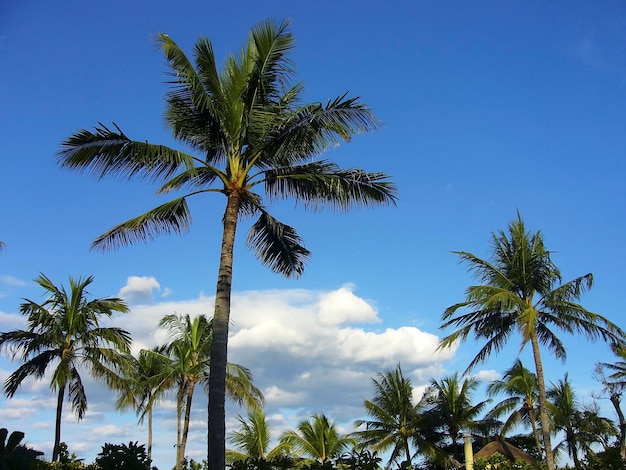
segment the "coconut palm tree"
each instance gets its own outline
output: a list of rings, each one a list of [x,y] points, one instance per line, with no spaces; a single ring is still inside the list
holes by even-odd
[[[618,417],[620,451],[620,455],[623,460],[626,460],[626,419],[625,414],[621,407],[621,401],[626,384],[626,346],[618,344],[612,344],[611,348],[613,352],[620,360],[613,363],[597,363],[594,371],[595,377],[602,383],[605,393],[606,391]],[[607,378],[605,372],[607,369],[614,372]]]
[[[360,132],[365,132],[379,127],[379,122],[368,107],[345,95],[322,103],[302,104],[303,86],[299,83],[292,85],[293,67],[288,55],[295,44],[287,21],[275,22],[267,20],[253,27],[247,43],[239,54],[228,57],[222,71],[218,71],[211,42],[202,37],[194,47],[195,65],[168,35],[159,35],[158,42],[172,70],[171,91],[167,94],[166,125],[172,129],[174,137],[191,149],[192,154],[130,138],[117,126],[112,130],[100,124],[94,131],[81,130],[66,140],[59,154],[60,166],[90,172],[98,176],[143,177],[163,182],[159,194],[189,188],[187,193],[117,226],[97,238],[92,245],[96,248],[108,249],[148,240],[164,233],[180,233],[188,230],[191,220],[187,199],[195,195],[222,194],[225,198],[220,259],[217,278],[211,359],[212,369],[209,390],[209,467],[224,468],[225,436],[225,413],[224,409],[228,335],[235,235],[240,219],[258,215],[251,227],[246,242],[264,265],[287,277],[300,276],[310,254],[295,229],[279,221],[269,213],[261,196],[263,191],[269,201],[292,198],[306,209],[315,210],[329,208],[341,211],[360,206],[395,204],[395,186],[381,173],[369,173],[359,169],[342,169],[329,160],[315,160],[315,156]]]
[[[76,279],[69,277],[69,292],[63,286],[58,287],[43,273],[34,281],[44,289],[46,299],[41,303],[28,300],[20,305],[20,313],[26,316],[26,329],[0,333],[0,349],[7,346],[13,358],[18,357],[25,362],[8,377],[5,383],[5,392],[8,397],[12,397],[26,378],[31,377],[42,378],[48,370],[52,369],[50,388],[57,393],[57,401],[53,461],[58,460],[61,431],[61,417],[66,390],[72,409],[81,420],[87,409],[87,397],[81,374],[81,368],[85,368],[97,379],[111,384],[114,379],[114,370],[123,360],[123,355],[130,351],[131,335],[126,331],[116,327],[102,327],[99,322],[112,317],[116,313],[126,313],[129,309],[122,299],[112,297],[91,299],[87,288],[93,281],[93,276]]]
[[[504,434],[513,429],[520,423],[530,426],[538,453],[541,455],[542,449],[537,422],[538,381],[535,374],[523,366],[522,361],[518,358],[511,367],[504,372],[503,379],[494,381],[488,385],[487,392],[490,398],[503,393],[509,396],[497,404],[488,414],[487,418],[499,418],[504,415],[508,415],[503,425],[501,433]]]
[[[427,417],[423,412],[423,402],[416,403],[413,397],[413,389],[410,379],[404,377],[400,364],[397,364],[394,370],[390,369],[378,374],[376,378],[371,378],[375,391],[374,399],[364,401],[364,407],[369,419],[362,419],[355,421],[354,425],[358,428],[365,425],[365,429],[352,434],[362,445],[370,447],[377,452],[385,452],[391,449],[389,464],[402,458],[408,467],[411,467],[415,450],[434,458],[437,453],[435,444],[440,439],[433,433],[434,423],[429,423]]]
[[[293,451],[299,455],[310,459],[321,464],[325,464],[333,459],[338,457],[355,445],[356,441],[352,437],[340,435],[334,424],[323,414],[314,414],[310,420],[304,420],[299,423],[296,431],[287,431],[280,437],[280,443],[290,447]]]
[[[452,446],[452,457],[458,461],[462,461],[461,450],[458,445],[458,440],[461,436],[462,431],[472,431],[480,428],[479,418],[486,406],[492,400],[485,400],[475,404],[472,403],[472,394],[481,383],[475,378],[469,378],[461,379],[457,372],[440,380],[432,379],[422,399],[422,403],[427,409],[426,413],[434,416],[439,423],[439,427],[444,431],[451,440]]]
[[[210,376],[210,355],[212,336],[212,323],[204,316],[197,316],[192,319],[189,314],[183,315],[172,314],[164,316],[159,323],[160,327],[167,328],[170,341],[165,347],[166,355],[170,362],[162,362],[165,366],[158,376],[165,383],[173,384],[176,388],[177,400],[177,470],[182,468],[188,437],[192,403],[196,385],[201,384],[207,384]],[[259,407],[263,400],[262,393],[252,385],[251,373],[246,369],[235,364],[228,364],[226,386],[230,396],[240,403],[245,403],[251,407]]]
[[[127,355],[118,381],[113,384],[113,388],[118,390],[118,398],[116,402],[116,408],[122,410],[128,408],[133,408],[139,417],[139,423],[143,422],[147,415],[148,421],[147,457],[152,461],[153,421],[153,409],[158,400],[173,386],[168,375],[165,373],[170,362],[164,346],[158,346],[150,350],[141,350],[137,357]]]
[[[264,467],[263,463],[268,462],[288,454],[290,447],[287,443],[283,442],[270,449],[271,438],[271,431],[265,415],[261,409],[254,409],[249,412],[247,420],[239,416],[239,430],[233,431],[228,439],[235,446],[237,450],[226,450],[226,459],[229,464],[241,460],[250,460],[257,467]]]
[[[592,340],[600,339],[613,343],[622,343],[625,334],[619,327],[600,315],[593,313],[576,303],[587,289],[592,288],[593,276],[589,273],[563,284],[560,271],[551,259],[551,254],[545,247],[542,233],[529,233],[519,213],[517,219],[509,224],[508,233],[503,231],[491,234],[493,252],[490,260],[485,260],[467,252],[456,252],[482,284],[468,287],[465,301],[447,307],[442,317],[442,328],[455,327],[459,328],[441,340],[439,348],[447,348],[468,337],[471,332],[476,340],[487,340],[468,367],[467,371],[488,358],[492,352],[497,352],[505,346],[513,333],[521,333],[521,350],[530,342],[534,359],[539,389],[540,418],[547,466],[551,470],[555,469],[550,440],[550,424],[547,409],[546,389],[540,349],[540,345],[544,345],[560,360],[566,360],[566,349],[554,329],[572,334],[579,333]]]
[[[564,434],[564,442],[569,456],[572,458],[575,468],[578,468],[580,463],[578,452],[580,445],[577,435],[576,422],[576,416],[580,414],[580,405],[576,397],[575,391],[570,384],[567,373],[564,378],[559,380],[555,385],[554,382],[547,391],[548,403],[548,407],[555,433],[561,430]]]

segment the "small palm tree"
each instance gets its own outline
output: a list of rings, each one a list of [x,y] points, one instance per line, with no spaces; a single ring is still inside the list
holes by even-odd
[[[218,70],[211,41],[201,37],[194,49],[195,65],[168,35],[159,35],[158,42],[172,70],[171,90],[167,95],[166,124],[193,155],[140,139],[132,140],[120,128],[110,129],[101,125],[93,131],[81,130],[66,140],[58,157],[62,167],[91,172],[97,176],[147,177],[162,183],[159,194],[185,189],[189,192],[118,225],[95,240],[93,247],[108,249],[150,240],[161,234],[186,232],[192,222],[186,199],[192,196],[221,194],[225,197],[220,260],[217,278],[211,359],[212,367],[209,390],[208,459],[210,468],[223,469],[225,454],[225,405],[228,331],[229,325],[235,237],[240,220],[258,216],[249,231],[247,243],[263,264],[286,277],[298,277],[302,272],[310,254],[294,228],[279,221],[270,214],[261,194],[271,201],[291,198],[309,210],[328,208],[344,211],[354,207],[395,204],[396,188],[383,173],[369,173],[359,169],[342,169],[329,160],[314,160],[316,156],[359,133],[379,128],[380,123],[366,106],[344,94],[326,103],[302,103],[303,87],[300,83],[292,84],[294,69],[288,56],[294,44],[288,21],[276,22],[267,20],[255,26],[240,53],[228,57],[222,71]]]
[[[42,273],[35,281],[44,289],[47,299],[41,303],[28,300],[20,306],[20,313],[27,317],[27,329],[0,333],[0,348],[8,347],[13,358],[18,357],[25,362],[8,377],[5,383],[5,392],[8,397],[12,397],[25,379],[32,376],[42,378],[49,369],[54,368],[50,386],[57,394],[57,402],[53,462],[58,459],[60,442],[62,409],[66,391],[68,391],[72,409],[80,420],[87,409],[87,397],[79,370],[84,367],[96,378],[111,384],[115,382],[117,376],[114,371],[124,360],[124,355],[130,352],[131,335],[126,331],[116,327],[101,327],[101,318],[111,318],[114,313],[127,313],[128,308],[122,299],[112,297],[106,298],[89,299],[88,287],[93,281],[93,276],[77,279],[69,278],[69,292],[63,287],[58,287]]]
[[[523,366],[521,360],[517,359],[511,368],[505,371],[502,380],[493,381],[487,388],[487,392],[490,397],[503,393],[509,396],[497,404],[488,414],[488,418],[498,418],[504,415],[508,415],[500,433],[505,434],[516,427],[520,423],[530,426],[539,455],[541,455],[542,449],[537,422],[538,381],[535,374]]]
[[[482,284],[468,287],[465,301],[450,306],[443,314],[441,328],[458,327],[455,331],[442,339],[439,348],[447,348],[468,337],[472,332],[476,340],[487,340],[468,367],[466,372],[487,359],[492,352],[497,352],[505,346],[513,333],[520,333],[522,337],[520,350],[530,342],[534,359],[539,389],[539,406],[544,448],[548,470],[554,470],[555,466],[550,439],[550,424],[547,408],[546,390],[540,345],[545,345],[560,360],[566,360],[566,350],[554,330],[582,334],[592,340],[601,339],[610,343],[624,343],[625,334],[623,330],[602,316],[589,311],[577,303],[583,293],[593,285],[593,275],[589,273],[561,285],[561,272],[551,259],[551,254],[545,247],[542,233],[529,233],[519,213],[518,218],[509,224],[508,233],[503,231],[492,234],[493,253],[490,260],[485,260],[467,252],[456,252]]]
[[[127,355],[118,381],[112,387],[118,390],[118,399],[116,403],[116,408],[121,410],[132,407],[139,417],[139,423],[143,422],[147,415],[148,422],[147,458],[152,460],[153,423],[153,408],[157,402],[172,386],[165,371],[169,363],[169,358],[165,356],[165,346],[158,346],[150,350],[140,350],[138,357]]]
[[[427,413],[434,417],[440,423],[439,427],[447,434],[452,443],[452,456],[458,461],[462,461],[458,440],[461,436],[462,431],[471,431],[480,428],[479,417],[490,400],[486,400],[472,404],[472,394],[481,383],[475,378],[469,378],[461,379],[456,373],[440,380],[432,379],[422,399],[422,403],[427,409]]]
[[[372,379],[375,391],[374,399],[364,401],[364,407],[369,419],[363,420],[358,420],[353,424],[358,428],[365,425],[365,429],[352,434],[362,445],[367,446],[378,452],[385,452],[391,449],[390,458],[388,464],[403,458],[406,465],[411,466],[415,448],[424,454],[434,458],[436,453],[435,442],[439,441],[432,432],[434,428],[434,423],[427,423],[427,417],[423,412],[422,402],[416,403],[413,398],[413,389],[410,379],[404,377],[400,364],[392,370],[387,370]]]
[[[319,463],[324,464],[340,456],[356,444],[356,442],[353,438],[339,434],[334,424],[330,422],[326,416],[322,414],[314,414],[310,420],[304,420],[299,423],[296,431],[288,431],[283,434],[280,440],[281,444],[288,446],[297,454]]]
[[[620,452],[620,457],[626,461],[626,417],[624,412],[621,407],[621,401],[624,389],[626,388],[626,346],[622,344],[612,344],[611,348],[613,352],[620,360],[613,363],[597,363],[594,372],[597,378],[604,386],[604,391],[608,393],[609,397],[618,417]],[[606,370],[614,372],[608,378],[605,374]]]
[[[207,385],[210,377],[210,355],[212,336],[212,322],[208,321],[205,316],[198,316],[193,319],[188,315],[167,315],[160,320],[159,326],[167,328],[171,340],[165,347],[165,353],[161,357],[164,368],[157,376],[161,383],[176,387],[177,405],[177,470],[182,468],[188,437],[192,404],[196,385],[201,384]],[[263,395],[252,383],[250,371],[238,365],[229,363],[227,370],[227,378],[226,382],[227,392],[237,403],[243,403],[251,407],[260,407],[263,401]]]
[[[291,446],[283,442],[270,449],[270,444],[272,439],[271,432],[266,416],[261,409],[254,409],[248,413],[247,420],[239,416],[239,430],[233,431],[228,440],[235,446],[237,450],[227,450],[226,455],[226,459],[229,464],[236,461],[245,460],[249,460],[257,467],[263,467],[262,462],[270,462],[278,457],[287,455]]]

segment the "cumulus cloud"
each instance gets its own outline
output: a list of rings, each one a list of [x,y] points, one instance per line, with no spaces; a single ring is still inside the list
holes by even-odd
[[[154,302],[154,296],[153,291],[160,291],[161,287],[158,281],[152,276],[149,277],[145,276],[141,277],[137,276],[128,276],[126,285],[120,289],[118,296],[122,297],[130,304],[149,304]],[[169,289],[165,292],[169,293]]]
[[[375,305],[359,295],[355,285],[347,284],[334,290],[318,291],[300,289],[233,292],[228,360],[248,367],[253,373],[255,385],[263,391],[266,399],[265,413],[271,418],[276,436],[314,413],[326,413],[342,430],[351,431],[353,420],[363,416],[363,401],[372,397],[372,379],[379,373],[400,363],[406,376],[412,380],[415,398],[419,399],[430,379],[444,373],[444,364],[452,358],[456,348],[437,352],[438,336],[413,326],[386,326]],[[120,291],[120,295],[133,300],[130,313],[115,317],[115,325],[132,332],[135,352],[168,341],[167,332],[157,327],[159,320],[166,314],[212,315],[215,299],[201,294],[195,299],[156,301],[153,294],[162,288],[154,277],[129,277],[126,285]],[[137,427],[137,419],[132,412],[125,413],[124,423],[113,407],[116,395],[102,385],[89,379],[87,372],[84,377],[89,399],[89,410],[82,423],[77,423],[69,409],[64,409],[64,439],[94,452],[100,451],[95,443],[135,440],[145,442],[145,430]],[[160,402],[155,412],[155,425],[160,430],[155,442],[155,453],[169,452],[176,436],[175,403],[172,395]],[[189,455],[204,456],[206,441],[206,395],[199,387],[192,411],[193,435],[190,434]],[[227,414],[227,427],[237,426],[236,416],[246,412],[229,403]],[[49,380],[47,376],[45,381],[32,382],[24,392],[44,396],[41,389],[49,386]],[[53,396],[45,408],[53,417],[54,403]],[[86,433],[78,430],[82,424],[92,431]],[[5,405],[3,413],[10,418],[9,406]],[[39,421],[43,421],[39,415],[31,415]]]

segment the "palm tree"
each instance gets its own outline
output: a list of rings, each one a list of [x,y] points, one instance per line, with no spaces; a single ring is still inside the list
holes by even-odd
[[[53,368],[50,387],[57,395],[55,437],[52,460],[56,461],[59,455],[62,408],[66,390],[68,391],[72,409],[81,420],[87,409],[87,398],[80,372],[83,366],[96,378],[111,384],[114,379],[114,370],[123,360],[123,354],[130,351],[131,335],[121,328],[100,326],[101,319],[112,317],[115,312],[126,313],[128,308],[122,299],[112,297],[91,299],[87,288],[93,281],[93,276],[69,280],[69,292],[63,287],[58,287],[42,273],[35,281],[43,288],[47,297],[44,302],[39,303],[29,300],[20,305],[20,313],[27,316],[27,329],[0,333],[0,348],[9,347],[13,358],[19,357],[25,362],[8,377],[5,383],[5,394],[11,398],[25,379],[32,376],[42,378],[48,369]]]
[[[410,379],[404,377],[400,364],[397,364],[394,370],[387,370],[372,379],[375,391],[374,399],[364,401],[364,407],[370,419],[364,420],[357,420],[354,424],[357,428],[365,425],[365,429],[351,434],[362,444],[369,447],[378,452],[385,452],[392,448],[388,465],[402,457],[408,467],[412,467],[413,446],[417,447],[424,454],[433,457],[437,454],[433,443],[437,440],[432,433],[433,426],[426,423],[426,417],[422,412],[422,403],[415,403],[413,397],[413,389]]]
[[[522,365],[521,360],[517,359],[513,365],[503,374],[503,380],[495,380],[487,388],[487,395],[491,397],[503,393],[509,396],[497,404],[488,414],[488,418],[497,418],[509,414],[503,425],[502,434],[514,429],[520,422],[530,426],[538,453],[541,455],[542,449],[537,422],[537,410],[538,384],[536,375]]]
[[[548,405],[555,433],[560,430],[565,434],[564,442],[569,456],[572,458],[575,468],[578,468],[580,463],[578,453],[578,449],[580,445],[577,435],[576,422],[576,417],[580,412],[580,405],[576,397],[575,391],[570,384],[567,373],[564,379],[560,379],[556,384],[552,384],[547,391]]]
[[[207,384],[210,377],[210,355],[212,336],[212,322],[208,321],[205,316],[198,316],[192,319],[189,315],[179,315],[171,314],[162,318],[158,325],[168,329],[171,340],[165,347],[167,357],[162,355],[163,359],[169,358],[169,362],[162,362],[167,366],[158,375],[161,383],[174,385],[177,390],[177,470],[182,468],[188,437],[192,403],[195,390],[197,384]],[[244,403],[250,407],[259,407],[263,401],[262,393],[252,384],[252,378],[250,372],[241,366],[229,363],[227,367],[226,389],[229,395],[238,403]]]
[[[147,454],[148,459],[152,460],[153,422],[153,408],[156,403],[172,386],[165,371],[169,363],[169,358],[165,356],[165,346],[159,346],[149,350],[141,350],[136,358],[130,354],[126,356],[120,376],[119,381],[113,384],[113,388],[117,389],[119,394],[116,404],[116,408],[121,410],[132,407],[139,416],[139,423],[142,423],[147,415],[148,421],[148,431]]]
[[[269,462],[278,457],[284,456],[288,453],[290,446],[283,442],[270,449],[271,435],[271,430],[268,424],[266,416],[260,408],[249,411],[247,420],[239,416],[238,419],[240,425],[239,430],[231,432],[229,440],[238,450],[226,450],[226,459],[229,464],[236,461],[249,459],[257,467],[263,467],[262,462]]]
[[[475,378],[460,379],[458,373],[453,374],[440,380],[432,379],[422,399],[423,404],[427,407],[427,413],[435,417],[440,422],[440,426],[450,438],[452,443],[452,456],[458,461],[463,461],[458,445],[458,439],[463,431],[469,431],[480,428],[479,417],[490,400],[485,400],[476,404],[472,404],[472,394],[481,383]]]
[[[332,459],[340,456],[356,444],[355,440],[348,436],[343,436],[339,434],[334,424],[330,422],[326,416],[322,414],[314,414],[310,420],[304,420],[299,423],[296,431],[287,431],[281,436],[280,443],[289,447],[299,455],[307,457],[319,463],[324,464],[328,462]]]
[[[92,247],[107,249],[149,240],[163,233],[180,233],[188,230],[191,220],[186,198],[195,195],[221,193],[226,199],[222,225],[222,242],[217,280],[211,357],[212,369],[209,390],[209,467],[224,468],[225,438],[225,389],[228,333],[233,267],[233,250],[239,219],[259,215],[248,234],[247,243],[264,265],[287,277],[300,276],[310,254],[293,228],[275,219],[268,211],[259,191],[272,201],[291,197],[306,209],[317,210],[326,207],[341,211],[360,206],[395,204],[395,187],[383,173],[369,173],[359,169],[342,169],[329,160],[314,160],[315,156],[358,133],[378,128],[379,122],[366,106],[344,95],[326,103],[301,104],[303,86],[299,83],[292,85],[293,69],[288,56],[294,42],[287,20],[279,23],[268,20],[255,26],[240,54],[229,56],[222,71],[218,71],[211,42],[202,37],[195,46],[195,66],[169,36],[161,34],[157,40],[172,69],[171,91],[167,95],[166,123],[173,131],[173,135],[193,151],[193,155],[141,140],[132,140],[116,125],[114,131],[100,124],[93,132],[81,130],[66,140],[59,154],[60,166],[90,172],[98,176],[146,177],[163,183],[158,193],[189,188],[189,192],[115,227],[96,239]]]
[[[561,341],[554,332],[555,328],[567,333],[580,333],[592,340],[601,339],[611,342],[622,342],[625,334],[619,327],[600,315],[590,312],[576,302],[584,292],[593,285],[593,277],[591,273],[559,285],[562,280],[559,268],[551,261],[550,252],[545,248],[542,233],[528,233],[519,213],[518,218],[509,224],[508,233],[502,231],[492,234],[493,253],[490,262],[467,252],[456,252],[482,284],[468,287],[465,301],[452,305],[442,315],[442,328],[454,326],[459,328],[441,340],[439,348],[450,348],[459,340],[466,340],[472,331],[476,340],[486,339],[486,343],[468,366],[467,371],[486,359],[492,353],[502,349],[513,333],[520,332],[522,337],[521,348],[530,343],[532,348],[539,389],[540,418],[547,466],[549,470],[555,469],[550,440],[550,431],[544,374],[540,351],[540,344],[545,345],[559,359],[565,361],[566,351]],[[464,313],[457,312],[466,309]]]
[[[609,397],[618,417],[619,431],[620,455],[623,460],[626,460],[626,418],[624,412],[621,407],[621,402],[623,391],[626,386],[626,346],[619,344],[612,344],[611,348],[613,352],[620,360],[613,363],[597,363],[594,373],[597,379],[603,384],[604,390],[608,393]],[[607,378],[605,372],[607,369],[614,372]]]

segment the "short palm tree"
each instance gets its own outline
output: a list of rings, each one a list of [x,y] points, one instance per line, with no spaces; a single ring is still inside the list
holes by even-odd
[[[626,460],[626,417],[624,412],[621,407],[621,401],[624,389],[626,388],[626,346],[622,344],[612,344],[611,348],[613,352],[619,360],[613,363],[596,363],[595,374],[604,387],[604,391],[608,393],[609,397],[618,417],[620,451],[620,455],[623,460]],[[614,372],[608,377],[606,377],[605,370]]]
[[[427,424],[421,403],[415,403],[413,396],[413,389],[410,379],[404,377],[400,364],[393,369],[387,370],[372,379],[375,391],[374,398],[363,403],[368,419],[357,420],[354,424],[357,428],[364,426],[364,430],[357,431],[352,434],[360,444],[369,447],[378,452],[385,452],[391,449],[389,464],[402,458],[410,468],[415,450],[431,457],[435,456],[436,452],[434,435],[432,434],[433,424]]]
[[[287,21],[277,23],[267,20],[254,27],[240,54],[229,56],[222,71],[218,71],[211,42],[203,38],[194,46],[195,66],[169,36],[161,33],[158,42],[172,70],[171,90],[167,95],[166,124],[192,154],[129,138],[120,128],[110,129],[101,125],[94,132],[82,130],[65,140],[58,160],[62,167],[91,172],[97,176],[146,177],[163,183],[158,193],[185,189],[189,192],[119,225],[97,238],[92,246],[107,249],[149,240],[161,234],[186,232],[192,222],[186,199],[192,196],[219,194],[225,196],[221,250],[217,279],[211,359],[212,369],[209,390],[209,467],[224,468],[225,446],[225,390],[228,334],[235,236],[239,220],[257,215],[246,240],[261,262],[282,275],[295,278],[302,273],[309,255],[295,229],[275,219],[268,211],[262,193],[271,201],[292,198],[306,209],[317,210],[327,207],[342,211],[358,206],[395,204],[395,188],[383,173],[369,173],[359,169],[342,169],[329,160],[315,160],[315,156],[358,133],[378,128],[379,122],[367,107],[346,95],[321,103],[302,104],[303,85],[292,83],[293,67],[288,55],[295,44]]]
[[[542,449],[537,422],[538,381],[535,374],[523,366],[521,360],[517,359],[511,367],[504,372],[503,379],[494,381],[488,385],[487,392],[490,398],[503,393],[509,397],[496,404],[488,414],[488,418],[499,418],[504,415],[508,415],[500,432],[504,434],[515,428],[520,423],[530,426],[539,455],[541,455]]]
[[[324,464],[340,456],[356,444],[356,441],[352,437],[340,435],[334,424],[323,414],[314,414],[310,420],[304,420],[299,423],[297,429],[285,432],[280,439],[280,443],[287,446],[298,455],[319,463]]]
[[[116,408],[122,410],[128,408],[133,408],[139,417],[139,423],[143,422],[147,415],[148,423],[147,458],[152,461],[153,421],[153,409],[158,401],[172,386],[169,377],[166,373],[170,360],[165,354],[165,346],[158,346],[150,350],[141,350],[137,357],[127,355],[123,364],[123,369],[120,374],[119,380],[113,384],[113,388],[118,390],[118,399],[116,403]]]
[[[57,392],[57,402],[53,461],[58,460],[61,431],[61,417],[66,390],[73,410],[81,420],[87,409],[87,397],[79,369],[86,368],[96,378],[111,384],[115,379],[114,371],[124,360],[124,354],[130,353],[131,335],[124,330],[116,327],[102,327],[99,322],[112,317],[116,313],[127,313],[128,308],[122,299],[112,297],[91,299],[87,288],[93,281],[93,276],[80,279],[69,278],[69,292],[63,287],[58,287],[42,273],[35,281],[44,289],[46,298],[41,304],[27,299],[20,307],[20,313],[26,316],[27,329],[0,333],[0,348],[8,347],[13,358],[18,357],[25,362],[8,377],[5,383],[5,392],[8,397],[12,397],[25,379],[32,376],[41,379],[49,368],[53,370],[50,386],[52,390]]]
[[[208,383],[210,376],[210,355],[212,336],[212,323],[203,315],[192,318],[188,315],[177,315],[173,314],[164,316],[159,323],[159,326],[167,328],[171,341],[164,346],[165,352],[161,357],[163,361],[163,370],[159,372],[156,378],[160,383],[176,387],[177,405],[177,469],[182,468],[188,437],[192,404],[196,385]],[[241,366],[229,363],[227,369],[226,389],[229,396],[239,403],[245,403],[248,407],[259,408],[263,401],[262,393],[253,385],[250,371]],[[154,356],[158,354],[150,353]]]
[[[491,235],[493,252],[490,260],[485,260],[467,252],[456,252],[482,284],[468,287],[465,300],[448,308],[442,316],[443,323],[441,328],[458,327],[456,331],[443,338],[439,347],[446,348],[453,346],[458,340],[465,340],[472,332],[476,340],[487,340],[468,367],[467,371],[487,359],[489,355],[502,349],[514,332],[522,335],[521,349],[530,342],[534,359],[539,389],[540,418],[547,465],[549,470],[555,469],[550,440],[550,424],[547,409],[546,388],[539,344],[545,345],[558,359],[565,360],[566,350],[554,330],[560,330],[566,333],[580,333],[593,340],[600,339],[613,343],[622,343],[626,334],[619,327],[600,315],[593,313],[576,303],[584,292],[593,285],[593,277],[591,273],[562,284],[560,271],[551,259],[551,254],[545,247],[542,234],[528,232],[519,213],[518,218],[509,224],[508,233],[503,231]]]
[[[427,409],[427,413],[435,417],[439,422],[439,428],[443,430],[451,440],[452,456],[458,461],[462,461],[460,449],[457,442],[463,431],[469,432],[480,428],[481,424],[479,418],[490,400],[481,401],[476,404],[472,403],[472,394],[481,383],[475,378],[469,378],[461,379],[457,372],[440,380],[432,379],[422,399],[422,403]]]
[[[247,420],[239,416],[239,429],[231,433],[229,440],[236,448],[236,450],[227,450],[226,455],[226,459],[229,464],[236,461],[243,460],[249,460],[256,467],[263,467],[263,462],[270,462],[278,457],[284,456],[288,453],[290,446],[283,442],[270,449],[271,439],[272,441],[271,431],[265,415],[261,409],[254,409],[249,412]]]

